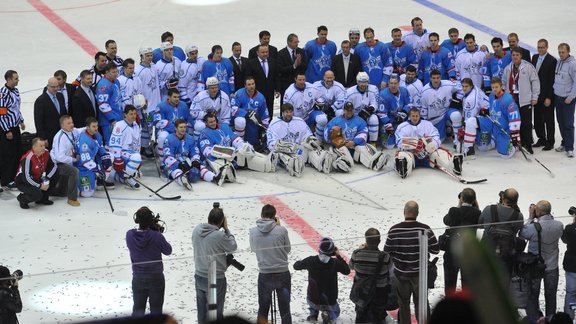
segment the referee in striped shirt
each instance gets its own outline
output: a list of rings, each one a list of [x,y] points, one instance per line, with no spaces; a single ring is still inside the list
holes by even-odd
[[[20,78],[15,70],[8,70],[4,76],[6,83],[0,90],[0,153],[0,178],[1,186],[15,189],[14,180],[18,167],[20,156],[21,130],[25,129],[24,120],[20,110],[20,96],[17,87]]]

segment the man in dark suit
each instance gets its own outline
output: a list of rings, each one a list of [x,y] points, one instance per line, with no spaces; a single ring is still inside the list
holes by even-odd
[[[304,51],[298,47],[299,41],[298,36],[292,33],[287,36],[287,46],[278,52],[278,66],[279,70],[278,81],[278,91],[280,92],[281,104],[282,104],[284,94],[286,90],[294,81],[295,76],[299,72],[305,73],[308,64],[308,60]]]
[[[71,111],[72,102],[72,98],[75,92],[76,86],[72,84],[66,82],[67,80],[67,74],[62,70],[57,70],[53,76],[57,79],[59,87],[59,92],[62,93],[65,101],[66,110]]]
[[[522,51],[522,59],[527,61],[530,62],[530,58],[531,56],[530,51],[519,46],[519,38],[517,34],[515,33],[511,33],[507,36],[508,44],[509,42],[509,47],[503,49],[507,52],[511,52],[511,50],[517,47]]]
[[[265,45],[269,47],[269,57],[272,58],[276,59],[277,57],[278,52],[277,48],[269,44],[271,35],[268,31],[264,30],[259,33],[259,38],[260,44],[255,46],[249,50],[249,54],[248,59],[253,59],[257,57],[258,55],[257,50],[258,52],[258,47],[261,45]]]
[[[250,59],[246,67],[245,76],[252,76],[255,80],[257,90],[263,94],[266,99],[270,119],[272,120],[274,103],[275,92],[277,89],[277,85],[278,67],[275,59],[269,57],[269,48],[265,45],[260,45],[257,54],[258,56],[254,59]]]
[[[81,82],[74,93],[72,100],[72,105],[73,109],[69,112],[72,117],[75,127],[86,127],[86,118],[91,117],[98,118],[98,112],[96,99],[91,87],[93,80],[93,74],[88,70],[83,70],[80,75]]]
[[[553,89],[557,59],[551,55],[547,53],[548,47],[548,41],[545,39],[539,39],[537,46],[538,54],[533,55],[531,62],[536,68],[540,82],[540,92],[537,104],[534,107],[534,128],[538,139],[536,143],[533,147],[543,147],[544,152],[550,150],[554,147],[555,139],[554,96],[554,89]]]
[[[228,58],[232,63],[234,75],[234,92],[244,87],[245,80],[244,71],[246,66],[248,62],[248,58],[241,56],[241,52],[242,50],[240,42],[234,42],[232,45],[232,56]]]
[[[344,40],[341,44],[342,53],[335,56],[332,62],[331,69],[334,73],[335,77],[335,80],[339,82],[346,88],[356,85],[356,78],[357,74],[361,71],[361,62],[359,56],[351,52],[351,46],[349,40]]]
[[[53,138],[60,129],[60,117],[68,114],[63,95],[58,91],[59,89],[58,81],[53,76],[48,80],[47,91],[41,94],[36,100],[34,104],[34,119],[37,135],[39,137],[47,140],[50,148],[52,147]]]

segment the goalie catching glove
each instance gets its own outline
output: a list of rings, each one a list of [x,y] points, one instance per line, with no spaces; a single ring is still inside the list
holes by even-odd
[[[358,114],[358,116],[366,121],[368,121],[369,117],[375,112],[375,108],[371,106],[367,107],[362,108]]]
[[[342,130],[340,126],[334,126],[330,131],[330,140],[331,144],[337,148],[339,148],[346,145],[346,140],[342,134]]]

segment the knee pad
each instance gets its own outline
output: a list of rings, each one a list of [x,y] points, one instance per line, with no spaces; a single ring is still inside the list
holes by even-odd
[[[134,153],[132,154],[131,154],[129,159],[126,164],[125,169],[125,171],[128,175],[133,176],[137,171],[140,166],[141,162],[141,157],[139,153]]]
[[[462,113],[461,115],[460,111],[453,111],[450,115],[449,117],[452,124],[452,127],[458,129],[456,128],[460,128],[462,124]]]
[[[169,135],[169,133],[163,130],[159,132],[157,137],[158,143],[157,141],[157,146],[161,151],[164,146],[166,140]]]
[[[415,162],[413,154],[409,152],[401,151],[397,151],[395,158],[395,168],[396,172],[400,175],[400,177],[404,179],[410,175],[415,166]]]
[[[200,120],[196,120],[194,124],[194,132],[195,136],[199,136],[203,129],[207,128],[206,127],[204,122]]]
[[[246,119],[243,117],[236,117],[234,120],[234,130],[239,136],[243,137],[244,135],[245,130],[246,126]]]
[[[379,120],[377,116],[378,115],[373,114],[368,118],[367,122],[369,134],[369,141],[373,142],[377,141],[378,137]]]
[[[237,162],[238,166],[242,167],[246,167],[251,170],[262,172],[275,172],[275,167],[277,160],[277,154],[271,154],[267,155],[260,153],[256,153],[255,155],[247,157],[241,156],[237,156]]]
[[[321,127],[322,129],[325,128],[325,127],[328,122],[326,114],[322,113],[320,114],[318,114],[315,118],[316,128]]]

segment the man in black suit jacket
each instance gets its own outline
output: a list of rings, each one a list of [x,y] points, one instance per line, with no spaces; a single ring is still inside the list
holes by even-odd
[[[267,45],[269,48],[269,57],[272,58],[276,59],[277,57],[278,52],[277,48],[269,44],[271,35],[268,31],[264,30],[259,33],[259,38],[260,44],[255,46],[249,50],[249,54],[248,59],[252,59],[257,58],[258,54],[257,52],[260,45]]]
[[[91,87],[93,80],[93,74],[88,70],[81,71],[80,77],[81,81],[72,98],[72,105],[73,109],[69,112],[73,119],[74,125],[78,128],[86,126],[86,120],[89,116],[98,119],[99,111],[94,93]]]
[[[530,58],[531,56],[530,51],[519,46],[519,39],[517,34],[515,33],[510,33],[507,38],[509,45],[509,47],[503,49],[507,52],[511,52],[512,49],[517,47],[521,49],[522,53],[522,59],[527,61],[530,62]]]
[[[295,76],[299,72],[305,73],[308,65],[308,60],[304,51],[298,47],[299,41],[297,34],[290,33],[287,38],[287,46],[278,52],[278,66],[279,70],[278,81],[278,91],[280,92],[281,104],[283,103],[283,97],[286,90],[294,81]]]
[[[62,70],[57,70],[53,76],[57,79],[59,86],[59,92],[63,94],[65,102],[66,107],[69,112],[72,110],[72,98],[76,90],[76,86],[72,84],[66,82],[67,80],[67,74]]]
[[[273,58],[269,58],[268,46],[260,45],[258,51],[258,56],[254,59],[249,60],[245,72],[245,76],[252,76],[255,80],[257,90],[263,94],[266,99],[270,119],[272,120],[274,103],[275,92],[277,89],[277,84],[278,68],[276,60]]]
[[[232,45],[232,55],[229,59],[233,65],[234,81],[234,92],[244,87],[245,81],[244,71],[248,62],[248,58],[241,56],[241,52],[242,50],[240,42],[234,42]]]
[[[331,69],[334,73],[335,77],[335,80],[339,82],[346,88],[356,85],[356,78],[357,74],[361,71],[361,62],[359,56],[351,52],[351,46],[349,40],[344,40],[341,44],[342,53],[335,56],[332,62]],[[345,65],[345,64],[347,64],[347,69]]]
[[[59,87],[57,79],[52,77],[48,80],[47,91],[41,94],[36,100],[34,104],[34,119],[37,135],[39,137],[47,140],[48,145],[51,149],[53,138],[60,129],[60,117],[68,114],[63,95],[58,91]]]
[[[534,108],[534,127],[538,139],[536,143],[533,147],[538,147],[543,146],[543,150],[548,151],[554,147],[555,139],[554,96],[554,89],[553,89],[557,59],[547,52],[549,42],[545,39],[540,39],[537,45],[538,54],[535,54],[532,58],[532,63],[536,68],[540,82],[540,92],[538,101]]]

